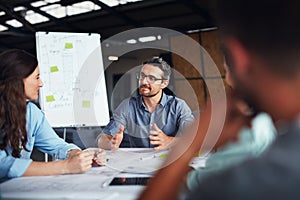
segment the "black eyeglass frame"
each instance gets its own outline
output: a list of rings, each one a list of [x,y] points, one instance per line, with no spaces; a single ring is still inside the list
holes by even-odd
[[[159,80],[163,81],[164,80],[169,80],[165,78],[156,78],[155,76],[151,75],[146,75],[143,73],[137,73],[136,76],[137,80],[144,80],[146,78],[147,81],[151,84],[152,84]]]

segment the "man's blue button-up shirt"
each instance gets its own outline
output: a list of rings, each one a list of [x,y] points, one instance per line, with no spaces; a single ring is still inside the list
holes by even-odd
[[[154,122],[167,136],[178,136],[183,130],[188,125],[192,122],[194,118],[190,109],[183,99],[181,99],[174,96],[170,96],[163,93],[160,103],[156,108],[154,112],[150,113],[145,105],[143,101],[142,96],[131,97],[124,100],[121,103],[113,113],[113,115],[108,125],[105,127],[100,135],[104,134],[115,135],[119,130],[121,124],[124,125],[124,137],[120,147],[144,147],[142,148],[154,147],[150,144],[149,135],[151,130]]]

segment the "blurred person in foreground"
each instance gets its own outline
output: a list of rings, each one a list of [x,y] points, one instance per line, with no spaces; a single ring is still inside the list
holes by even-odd
[[[214,174],[219,173],[246,160],[260,156],[265,150],[267,150],[274,140],[276,135],[276,130],[274,126],[273,122],[271,118],[267,113],[261,112],[256,115],[251,122],[251,127],[246,126],[242,127],[238,134],[238,140],[236,141],[229,142],[223,146],[217,149],[212,153],[209,156],[206,161],[205,167],[191,168],[191,170],[188,174],[184,184],[188,190],[194,190],[202,182],[204,178]],[[235,87],[230,74],[230,70],[225,62],[224,65],[226,82],[228,85],[228,90],[234,89]],[[238,109],[246,115],[250,115],[254,112],[244,101],[240,101],[237,105],[237,109]]]

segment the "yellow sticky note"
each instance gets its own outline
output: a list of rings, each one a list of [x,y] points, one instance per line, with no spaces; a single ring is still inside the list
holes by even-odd
[[[73,44],[71,43],[65,43],[65,48],[68,49],[72,49],[73,48]]]
[[[90,108],[91,105],[89,100],[83,100],[82,103],[82,107],[85,108]]]
[[[50,68],[50,72],[58,72],[59,70],[57,66],[51,66]]]
[[[55,101],[55,99],[53,95],[48,95],[50,96],[46,96],[46,102],[51,102]]]

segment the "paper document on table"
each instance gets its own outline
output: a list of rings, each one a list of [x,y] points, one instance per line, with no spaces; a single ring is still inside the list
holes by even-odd
[[[15,179],[10,180],[5,182],[0,185],[0,191],[5,198],[18,198],[18,196],[23,198],[29,195],[28,198],[34,193],[36,199],[55,198],[82,199],[86,199],[87,195],[91,199],[105,199],[105,197],[108,197],[109,193],[103,191],[103,184],[117,175],[118,173],[114,170],[108,168],[100,167],[95,167],[83,174],[62,175],[52,176],[43,176],[23,177]]]
[[[168,151],[157,151],[142,150],[127,151],[119,149],[119,150],[113,153],[114,152],[107,152],[107,157],[108,159],[107,166],[113,169],[117,170],[121,172],[138,173],[142,173],[151,174],[158,170],[160,168],[164,161],[167,155]]]
[[[192,159],[192,160],[189,165],[195,169],[200,168],[205,168],[206,166],[206,161],[209,157],[212,154],[208,153],[198,153],[198,155]]]

